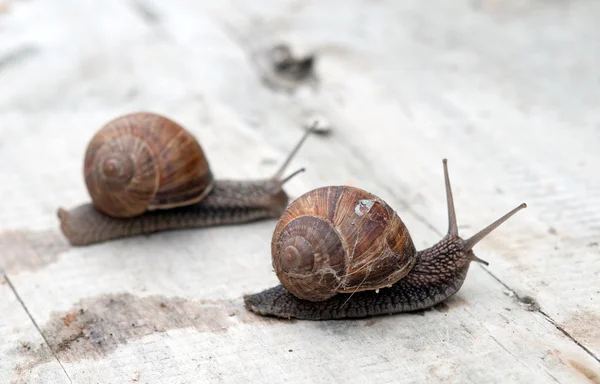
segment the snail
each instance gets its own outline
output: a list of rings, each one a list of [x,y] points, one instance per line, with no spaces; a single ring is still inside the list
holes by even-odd
[[[73,245],[87,245],[114,239],[167,230],[244,223],[261,219],[278,218],[287,206],[289,198],[282,187],[287,181],[305,169],[299,169],[286,177],[282,177],[288,165],[312,130],[307,130],[272,178],[257,180],[219,180],[214,178],[202,148],[195,138],[181,126],[170,119],[154,113],[139,112],[121,116],[107,123],[94,135],[87,147],[84,164],[85,183],[93,201],[69,210],[60,207],[57,212],[62,232]]]
[[[456,293],[464,283],[471,261],[489,264],[473,254],[473,247],[481,240],[518,211],[526,207],[524,202],[473,236],[465,240],[459,236],[446,158],[443,162],[449,225],[447,234],[438,243],[427,249],[417,251],[408,231],[399,216],[381,199],[363,190],[348,186],[333,186],[317,188],[304,194],[292,202],[281,216],[275,228],[271,244],[273,266],[281,284],[258,293],[244,296],[246,309],[260,315],[311,320],[357,318],[422,310],[440,303]]]

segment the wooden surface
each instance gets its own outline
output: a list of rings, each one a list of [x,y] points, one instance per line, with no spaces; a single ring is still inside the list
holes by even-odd
[[[349,383],[496,382],[577,383],[600,382],[600,142],[600,41],[598,33],[600,2],[589,0],[561,1],[520,0],[399,1],[160,1],[0,0],[0,178],[0,268],[0,383],[40,383],[345,382]],[[329,123],[331,136],[311,136],[291,167],[307,166],[307,171],[285,187],[292,197],[322,185],[351,184],[373,192],[397,209],[419,249],[436,242],[447,229],[441,158],[448,157],[461,235],[470,235],[524,200],[529,206],[475,248],[476,255],[491,262],[489,267],[474,266],[458,294],[437,308],[418,313],[351,321],[316,322],[282,321],[255,316],[243,309],[242,296],[277,284],[270,262],[269,245],[275,222],[158,234],[72,249],[58,231],[57,208],[89,201],[81,173],[84,149],[95,130],[115,116],[138,109],[163,113],[183,124],[200,139],[219,178],[258,178],[271,174],[302,133],[302,126],[315,117]],[[316,53],[316,80],[299,83],[270,73],[265,50],[280,42],[288,43],[296,55]]]

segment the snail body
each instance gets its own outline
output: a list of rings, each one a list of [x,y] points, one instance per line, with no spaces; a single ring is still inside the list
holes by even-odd
[[[218,180],[214,177],[202,147],[192,135],[175,122],[163,116],[151,113],[134,113],[114,119],[101,128],[93,137],[87,147],[84,164],[84,178],[92,201],[69,210],[59,208],[58,215],[62,232],[73,245],[87,245],[114,239],[168,230],[244,223],[261,219],[276,218],[284,211],[289,199],[282,187],[284,183],[304,169],[299,170],[284,178],[283,172],[311,131],[307,130],[276,174],[270,178],[255,180]]]
[[[281,285],[244,297],[246,309],[261,315],[312,320],[324,320],[363,317],[420,310],[436,305],[456,293],[463,284],[472,261],[489,264],[472,253],[473,246],[526,205],[520,205],[466,241],[459,236],[446,160],[443,160],[448,209],[449,229],[445,237],[432,247],[417,252],[408,231],[399,217],[384,201],[365,191],[350,186],[334,186],[318,188],[304,194],[291,203],[281,216],[275,229],[271,245],[272,263]]]

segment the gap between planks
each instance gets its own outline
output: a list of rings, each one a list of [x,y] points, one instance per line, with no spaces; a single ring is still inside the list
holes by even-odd
[[[35,328],[41,336],[45,344],[47,345],[53,356],[60,366],[70,383],[72,383],[72,380],[66,370],[62,363],[49,343],[46,337],[31,314],[26,305],[17,291],[15,287],[6,273],[2,271],[2,275],[4,279],[7,283],[11,290],[31,321]]]
[[[538,312],[549,322],[553,325],[563,334],[572,341],[589,355],[598,362],[600,363],[600,358],[594,354],[591,350],[581,343],[570,334],[562,327],[550,316],[539,307],[533,312]],[[517,300],[522,301],[522,297],[513,289],[496,276],[490,271],[482,266],[478,266],[481,268],[489,275],[503,286],[514,296]]]

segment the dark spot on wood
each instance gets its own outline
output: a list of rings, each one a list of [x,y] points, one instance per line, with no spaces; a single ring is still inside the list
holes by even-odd
[[[25,230],[5,230],[0,233],[0,268],[11,274],[15,274],[22,271],[30,271],[39,269],[57,261],[60,254],[69,250],[70,246],[68,243],[57,230],[43,230],[39,231]]]
[[[308,55],[304,57],[295,57],[292,52],[291,48],[285,44],[278,44],[273,46],[270,52],[272,66],[274,71],[284,76],[290,77],[298,81],[300,81],[307,77],[312,73],[314,65],[315,57],[314,55]]]
[[[550,227],[548,230],[548,233],[552,235],[557,235],[557,231],[554,227]]]
[[[518,301],[526,310],[531,311],[537,311],[541,308],[540,307],[536,300],[533,298],[529,296],[523,296],[517,298]]]
[[[26,342],[21,342],[20,344],[22,349],[28,351],[32,349],[30,348],[32,348],[30,343]]]
[[[56,349],[53,348],[54,352],[60,352],[70,347],[72,343],[77,342],[84,336],[83,330],[79,329],[75,334],[69,335],[65,338],[60,341],[56,346]]]
[[[293,352],[293,350],[291,349],[289,349],[288,352]]]
[[[277,91],[285,91],[291,93],[298,87],[303,84],[318,85],[318,79],[315,73],[315,68],[316,54],[311,54],[300,56],[295,56],[288,44],[279,43],[256,52],[252,56],[256,65],[263,83],[270,88]]]
[[[573,360],[569,360],[569,364],[574,368],[581,373],[588,379],[592,382],[596,384],[600,384],[600,375],[592,370],[592,369],[578,362]]]
[[[165,332],[173,329],[192,328],[200,332],[222,333],[227,332],[229,328],[242,324],[252,323],[277,324],[276,320],[253,316],[237,309],[242,303],[230,301],[187,300],[180,298],[169,298],[162,296],[137,297],[127,293],[122,293],[82,299],[66,312],[53,312],[48,322],[40,327],[51,349],[62,362],[71,362],[83,359],[100,359],[111,353],[119,346],[129,342],[152,334]],[[49,361],[53,358],[46,345],[42,344],[39,348],[21,348],[20,352],[31,357],[27,370]],[[234,312],[240,315],[235,317],[229,315]]]
[[[598,247],[599,243],[597,242],[590,242],[589,244],[588,242],[588,247]]]

